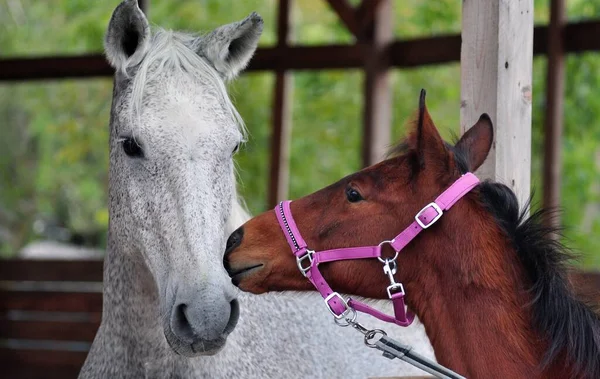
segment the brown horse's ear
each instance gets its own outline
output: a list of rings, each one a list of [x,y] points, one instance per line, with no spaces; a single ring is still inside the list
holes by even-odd
[[[485,113],[480,116],[479,120],[468,130],[467,130],[455,146],[459,150],[464,151],[468,160],[469,170],[474,171],[478,169],[483,163],[487,157],[491,148],[493,140],[493,125],[489,116]]]
[[[416,130],[412,137],[413,146],[418,154],[420,167],[424,167],[428,160],[435,161],[444,161],[447,157],[447,153],[444,142],[433,122],[427,110],[425,102],[426,91],[422,89],[420,94],[419,107],[419,111]]]

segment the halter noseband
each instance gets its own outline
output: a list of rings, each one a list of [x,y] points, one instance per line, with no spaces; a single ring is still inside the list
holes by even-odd
[[[312,283],[323,298],[336,323],[343,325],[343,319],[355,321],[357,311],[369,314],[383,321],[402,326],[409,326],[414,319],[414,314],[406,308],[404,300],[405,293],[402,283],[397,283],[394,278],[396,271],[396,260],[400,251],[412,241],[421,231],[430,227],[448,210],[460,199],[480,183],[478,178],[471,172],[463,175],[431,203],[427,205],[418,212],[412,224],[393,239],[384,241],[375,246],[367,246],[335,249],[316,252],[309,249],[300,232],[293,218],[290,207],[291,200],[281,202],[274,208],[280,226],[293,253],[296,257],[298,267],[302,274]],[[388,298],[393,301],[394,317],[387,315],[365,304],[350,298],[346,300],[337,292],[333,291],[327,283],[318,268],[319,264],[334,261],[366,258],[376,258],[383,263],[383,270],[390,280],[390,284],[387,288]],[[382,258],[382,246],[387,244],[396,252],[393,258]]]

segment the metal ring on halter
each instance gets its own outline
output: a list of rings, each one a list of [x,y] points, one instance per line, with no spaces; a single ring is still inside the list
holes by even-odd
[[[365,345],[371,348],[375,348],[377,347],[375,343],[369,342],[372,340],[379,334],[381,334],[380,338],[384,336],[388,336],[386,332],[380,329],[372,329],[374,330],[370,330],[365,334],[364,339],[364,341]]]
[[[393,258],[389,259],[390,258],[384,259],[380,258],[382,257],[377,257],[377,258],[380,262],[385,264],[386,262],[386,260],[390,262],[392,262],[396,260],[399,254],[399,252],[395,250],[392,245],[393,242],[394,244],[394,240],[387,240],[380,242],[377,247],[381,247],[386,244],[390,245],[394,250],[395,252],[395,254]]]
[[[347,327],[347,326],[355,324],[357,317],[357,313],[355,309],[350,307],[341,315],[345,316],[342,318],[338,318],[334,316],[334,321],[336,325],[343,327]]]

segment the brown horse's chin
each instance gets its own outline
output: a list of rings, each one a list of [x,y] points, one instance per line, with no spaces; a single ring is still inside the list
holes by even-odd
[[[249,264],[238,268],[230,269],[228,272],[231,278],[232,284],[236,286],[242,290],[246,292],[250,292],[256,294],[260,294],[268,291],[255,285],[255,283],[260,276],[259,274],[265,269],[264,264],[258,263],[253,264]]]

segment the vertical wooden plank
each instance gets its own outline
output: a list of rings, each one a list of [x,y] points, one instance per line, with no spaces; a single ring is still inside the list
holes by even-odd
[[[272,208],[279,201],[283,200],[287,197],[289,178],[289,149],[291,133],[291,98],[293,86],[293,79],[290,72],[280,69],[275,71],[275,84],[273,96],[272,121],[273,128],[271,140],[270,172],[267,205]],[[278,39],[278,46],[283,47],[287,46],[290,39],[291,0],[280,0],[278,12],[278,23],[277,27]]]
[[[548,55],[546,101],[544,133],[544,156],[543,179],[543,207],[557,209],[560,204],[560,180],[562,164],[561,157],[561,148],[563,124],[564,72],[564,43],[563,34],[566,17],[564,0],[551,0],[550,15],[550,24],[548,28]],[[559,226],[560,220],[557,213],[543,220],[549,226]]]
[[[531,147],[531,98],[533,39],[533,0],[507,1],[463,0],[461,64],[461,129],[463,133],[471,127],[482,113],[488,113],[494,123],[495,139],[490,155],[478,172],[481,177],[494,179],[506,184],[514,190],[521,204],[529,197],[530,191]]]
[[[393,38],[392,21],[392,0],[382,0],[374,11],[373,24],[368,28],[365,38],[360,39],[370,44],[370,51],[365,57],[363,128],[362,163],[364,167],[378,162],[383,158],[386,150],[390,144],[391,126],[391,93],[389,75],[389,57],[385,52]]]
[[[358,26],[358,30],[362,33],[371,23],[375,15],[375,10],[379,7],[381,0],[362,0],[362,1],[355,10],[355,18]]]

